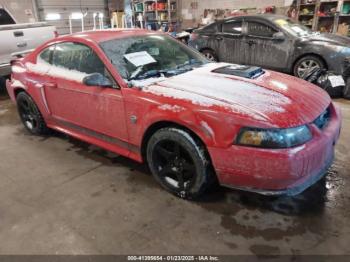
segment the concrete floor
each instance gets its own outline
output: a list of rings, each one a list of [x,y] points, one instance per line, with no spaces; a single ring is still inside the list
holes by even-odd
[[[337,100],[344,114],[343,129],[340,141],[336,148],[336,160],[329,173],[327,180],[319,183],[301,195],[293,198],[271,199],[221,188],[212,191],[201,202],[189,202],[174,197],[161,189],[152,178],[146,167],[124,158],[59,134],[48,137],[37,137],[29,135],[24,129],[20,122],[15,108],[4,94],[0,100],[0,254],[205,254],[264,254],[268,255],[289,254],[350,254],[350,177],[350,101]]]

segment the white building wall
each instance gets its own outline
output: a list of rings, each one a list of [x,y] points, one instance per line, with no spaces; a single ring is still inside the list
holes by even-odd
[[[0,0],[0,5],[1,7],[5,7],[12,15],[18,23],[22,23],[35,22],[36,20],[36,16],[35,9],[33,6],[33,1],[31,0]]]
[[[252,8],[264,8],[268,6],[276,6],[282,13],[292,2],[292,0],[181,0],[181,10],[179,10],[181,13],[186,10],[191,14],[186,18],[183,16],[182,27],[196,26],[200,20],[203,15],[205,9],[228,9],[235,10],[233,9]],[[192,9],[190,5],[194,3],[198,3],[198,9]],[[188,18],[192,15],[192,19],[188,19]]]
[[[73,12],[78,12],[87,13],[84,19],[84,24],[85,30],[91,30],[93,27],[93,12],[103,12],[105,17],[104,21],[107,21],[106,17],[108,16],[108,6],[106,0],[35,0],[37,4],[38,12],[40,20],[45,20],[46,15],[50,13],[57,13],[61,15],[61,19],[57,21],[50,21],[50,25],[51,24],[55,25],[57,29],[59,34],[69,34],[69,15]],[[81,20],[72,21],[73,32],[81,31]]]

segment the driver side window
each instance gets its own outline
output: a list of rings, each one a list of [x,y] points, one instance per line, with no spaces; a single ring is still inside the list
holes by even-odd
[[[73,70],[79,73],[87,74],[99,73],[108,78],[112,81],[114,88],[118,87],[111,75],[105,67],[104,63],[100,59],[94,51],[89,47],[81,43],[67,42],[57,44],[52,58],[52,65],[69,70]]]
[[[102,62],[92,49],[82,44],[78,43],[68,42],[57,44],[54,53],[52,63],[56,66],[65,68],[71,70],[75,70],[84,73],[88,74],[95,73],[99,73],[104,74],[104,65]]]
[[[242,33],[242,21],[230,21],[222,24],[222,32],[225,33],[241,35]]]

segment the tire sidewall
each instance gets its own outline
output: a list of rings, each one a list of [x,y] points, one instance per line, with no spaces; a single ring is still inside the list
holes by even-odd
[[[214,51],[207,49],[206,49],[202,51],[202,55],[203,53],[204,57],[206,53],[211,54],[213,56],[214,60],[210,60],[207,58],[208,60],[214,62],[218,62],[218,58]]]
[[[30,129],[26,124],[22,116],[19,106],[17,106],[18,113],[22,122],[26,129],[27,130],[32,134],[37,135],[43,135],[47,133],[48,129],[44,120],[36,104],[32,98],[25,92],[21,92],[17,95],[16,99],[17,105],[23,101],[25,101],[28,103],[30,103],[33,108],[35,112],[34,112],[38,125],[36,128]]]
[[[301,78],[298,74],[298,70],[297,70],[301,63],[306,60],[314,60],[318,65],[319,63],[320,68],[325,68],[325,65],[323,61],[319,58],[315,56],[312,56],[308,55],[303,57],[298,60],[297,61],[294,66],[293,71],[294,76]]]
[[[163,128],[155,133],[151,138],[148,143],[147,150],[147,161],[150,169],[154,177],[161,185],[164,188],[168,191],[182,198],[192,199],[198,196],[203,193],[206,184],[208,179],[208,162],[205,156],[205,153],[203,149],[187,132],[180,129],[174,128]],[[163,140],[170,140],[175,141],[181,145],[189,154],[193,161],[196,171],[194,182],[190,188],[185,191],[180,192],[177,190],[168,187],[158,175],[155,167],[153,161],[153,157],[155,146]]]

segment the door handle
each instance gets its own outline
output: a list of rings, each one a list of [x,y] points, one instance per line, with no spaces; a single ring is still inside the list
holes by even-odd
[[[216,40],[221,41],[223,40],[223,37],[218,37],[220,36],[216,37]]]
[[[22,47],[26,47],[27,46],[27,42],[19,42],[18,44],[17,42],[17,47],[22,48]]]
[[[45,87],[52,88],[57,88],[57,84],[53,82],[48,82],[44,84]]]
[[[14,31],[13,33],[15,37],[20,37],[24,36],[24,35],[23,31]]]

